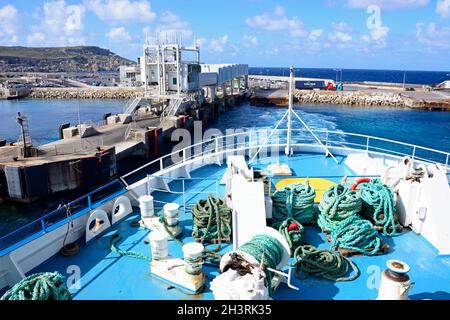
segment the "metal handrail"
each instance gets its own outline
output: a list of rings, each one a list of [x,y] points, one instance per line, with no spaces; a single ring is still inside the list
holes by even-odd
[[[72,218],[82,216],[91,210],[96,208],[108,201],[113,199],[119,195],[127,192],[127,189],[121,180],[116,179],[90,192],[85,195],[70,202],[63,206],[56,209],[51,212],[46,214],[38,219],[31,222],[17,229],[12,232],[0,237],[0,244],[7,239],[19,234],[23,231],[36,225],[40,225],[41,229],[25,237],[25,239],[29,238],[33,238],[38,234],[45,234],[48,232],[48,228],[57,225],[61,225],[66,223],[68,218],[56,221],[50,226],[46,226],[46,220],[60,213],[64,208],[71,207],[84,201],[87,201],[87,207],[84,207],[72,214]],[[92,202],[92,196],[116,184],[118,184],[121,188],[120,190],[115,192],[104,198],[100,201]],[[24,239],[19,239],[4,248],[0,247],[0,256],[6,254],[10,247],[20,242],[24,241]]]
[[[370,152],[370,148],[381,151],[385,151],[394,153],[398,155],[409,156],[416,158],[416,153],[418,149],[439,154],[446,156],[446,163],[442,163],[448,170],[450,163],[450,153],[411,144],[392,140],[373,136],[336,131],[320,130],[311,130],[316,133],[323,133],[327,135],[334,134],[339,135],[344,137],[347,136],[364,138],[366,140],[366,144],[354,144],[355,146],[359,146]],[[121,177],[121,179],[126,183],[126,178],[131,176],[144,169],[159,162],[160,164],[160,170],[165,169],[163,164],[165,160],[172,158],[172,156],[177,155],[181,152],[185,155],[189,151],[198,147],[208,146],[212,143],[224,140],[237,137],[243,136],[245,137],[260,133],[267,133],[271,131],[267,129],[261,129],[259,130],[238,132],[233,134],[214,138],[194,144],[166,155],[150,162],[140,167]],[[371,146],[370,141],[381,141],[403,146],[411,147],[413,150],[412,154],[402,153],[395,150],[387,149]],[[184,155],[183,157],[183,161],[171,164],[171,166],[180,164],[190,160],[193,158],[198,156],[198,154],[187,159]],[[303,129],[291,129],[295,132],[307,132]],[[331,141],[327,139],[323,141],[328,146],[333,147],[332,145],[328,145]],[[248,148],[260,147],[260,145],[256,145],[252,146],[250,141]],[[287,131],[287,129],[278,129],[277,132],[282,133]],[[344,141],[337,142],[340,144],[350,144],[352,143]],[[438,163],[429,159],[425,159],[425,161],[436,163]],[[262,147],[269,147],[275,145],[269,144]],[[230,145],[225,145],[224,148],[226,148]],[[215,152],[218,151],[216,146]],[[233,139],[233,147],[235,142]]]

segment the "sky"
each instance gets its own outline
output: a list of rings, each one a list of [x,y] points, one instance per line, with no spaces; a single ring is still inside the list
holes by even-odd
[[[237,0],[217,1],[205,0],[0,0],[0,45],[45,46],[96,45],[107,49],[135,61],[142,53],[144,40],[155,41],[156,33],[181,36],[185,44],[198,44],[201,49],[201,60],[205,63],[246,63],[254,67],[283,67],[293,65],[299,68],[340,68],[450,71],[450,0]]]

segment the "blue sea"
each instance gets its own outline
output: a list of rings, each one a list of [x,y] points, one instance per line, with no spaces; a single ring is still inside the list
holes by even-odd
[[[448,152],[450,151],[450,112],[435,112],[404,109],[355,107],[331,105],[299,105],[295,107],[302,118],[314,129],[324,129],[364,134],[406,142]],[[120,112],[123,108],[125,101],[112,100],[108,101],[42,100],[21,100],[19,101],[0,101],[0,140],[16,141],[19,135],[19,130],[16,120],[16,116],[19,111],[29,116],[32,140],[36,144],[41,144],[58,139],[58,127],[62,122],[78,123],[78,107],[80,111],[82,121],[89,120],[100,121],[105,113],[110,112],[115,113]],[[252,106],[248,104],[243,104],[221,115],[220,122],[213,126],[224,132],[228,128],[272,128],[287,109],[267,106]],[[58,200],[53,202],[35,203],[31,205],[15,205],[6,203],[0,204],[0,235],[8,233],[22,225],[41,216],[44,211],[50,211],[58,206]]]
[[[337,69],[315,68],[295,68],[295,76],[300,77],[339,80],[345,82],[361,82],[365,81],[374,82],[401,83],[428,85],[435,85],[447,80],[450,80],[450,71],[428,71],[396,70],[373,70],[351,69]],[[248,72],[252,75],[262,75],[285,76],[289,76],[289,68],[267,68],[251,67]]]

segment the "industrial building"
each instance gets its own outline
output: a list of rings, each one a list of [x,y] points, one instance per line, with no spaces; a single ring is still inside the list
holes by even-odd
[[[138,59],[138,66],[124,66],[120,67],[120,86],[141,86],[145,87],[145,91],[152,95],[156,95],[162,98],[180,98],[187,95],[201,95],[213,101],[218,89],[226,94],[227,87],[231,88],[232,93],[235,89],[240,90],[242,83],[247,89],[248,81],[248,65],[240,64],[202,64],[200,61],[200,48],[195,45],[186,46],[182,44],[180,39],[176,37],[173,41],[167,40],[158,39],[155,44],[146,43],[143,48],[143,56]]]

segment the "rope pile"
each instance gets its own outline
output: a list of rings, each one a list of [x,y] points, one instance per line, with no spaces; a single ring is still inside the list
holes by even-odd
[[[352,281],[359,277],[359,270],[353,262],[339,253],[328,250],[320,250],[310,245],[305,245],[297,248],[293,255],[295,262],[293,265],[296,269],[295,270],[296,277],[303,280],[307,277],[307,274],[318,276],[329,280],[338,282],[341,281]],[[351,268],[353,275],[346,277],[345,276]]]
[[[368,183],[364,183],[359,185],[363,207],[363,213],[364,217],[370,219],[376,226],[382,226],[384,235],[388,236],[392,236],[396,234],[398,223],[398,215],[395,210],[394,197],[392,190],[388,187],[383,185],[380,179],[373,179]]]
[[[318,217],[318,224],[323,231],[333,231],[342,221],[359,213],[362,208],[362,202],[358,193],[339,183],[338,185],[331,187],[325,191],[319,205],[320,213]]]
[[[25,278],[16,284],[1,297],[0,300],[72,300],[72,296],[65,283],[65,278],[57,272],[38,273]]]
[[[333,249],[340,248],[357,251],[366,255],[374,255],[378,253],[382,245],[381,239],[379,238],[378,233],[373,226],[368,220],[363,219],[356,215],[353,215],[340,223],[331,233],[331,238]]]
[[[266,235],[256,235],[248,242],[237,249],[250,255],[256,259],[260,264],[264,255],[264,264],[266,267],[266,282],[270,296],[272,296],[273,291],[272,282],[272,272],[268,271],[267,268],[276,269],[278,265],[281,261],[283,256],[283,248],[279,241],[273,237]]]
[[[305,233],[305,229],[302,224],[297,221],[293,219],[286,219],[280,226],[278,230],[283,236],[286,240],[290,248],[292,253],[298,247],[303,244]]]
[[[317,219],[317,213],[314,207],[314,200],[316,196],[315,190],[307,183],[299,183],[301,184],[289,185],[284,187],[276,191],[272,196],[273,204],[273,226],[277,229],[287,219],[292,218],[301,223],[315,223]]]
[[[231,232],[231,218],[232,212],[230,208],[228,208],[224,200],[220,199],[210,194],[207,199],[198,201],[197,205],[192,209],[194,228],[192,235],[196,240],[202,243],[205,241],[209,242],[214,241],[222,242],[222,240],[230,238]]]

